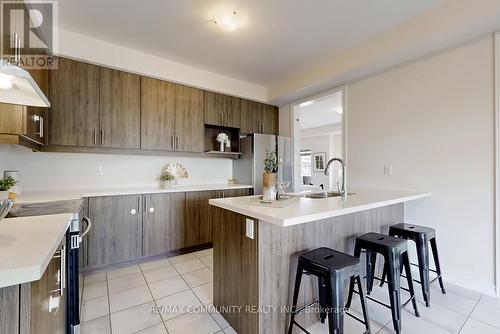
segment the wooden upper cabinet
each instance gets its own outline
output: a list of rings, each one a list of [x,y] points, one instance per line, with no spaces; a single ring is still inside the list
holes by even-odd
[[[266,105],[266,109],[263,109],[262,124],[262,133],[266,134],[277,135],[278,135],[279,131],[279,108],[271,105]]]
[[[203,90],[181,85],[175,85],[175,92],[175,149],[178,151],[193,152],[204,152],[204,147],[203,94]]]
[[[269,105],[253,101],[245,100],[241,100],[241,133],[260,133],[277,135],[279,126],[278,122],[279,118],[278,108],[274,106]]]
[[[43,145],[47,144],[48,138],[48,120],[49,108],[28,106],[26,110],[25,134],[35,141]],[[28,71],[43,93],[50,101],[49,83],[49,69],[37,69],[35,70],[28,70]]]
[[[58,70],[50,70],[50,100],[51,104],[50,115],[50,121],[49,144],[53,145],[76,146],[97,146],[97,133],[99,129],[99,68],[93,65],[62,58],[58,58]]]
[[[204,123],[206,124],[238,128],[240,127],[241,107],[241,99],[226,95],[205,91],[204,94]]]
[[[241,132],[249,134],[250,133],[262,133],[262,116],[265,105],[261,103],[253,101],[245,100],[241,100]]]
[[[114,148],[140,149],[140,132],[141,128],[140,123],[140,76],[120,71],[104,68],[100,68],[100,102],[99,106],[100,114],[100,130],[99,137],[100,147]]]
[[[174,150],[175,140],[175,106],[174,102],[175,90],[175,84],[160,80],[143,77],[141,79],[141,149],[160,150]]]

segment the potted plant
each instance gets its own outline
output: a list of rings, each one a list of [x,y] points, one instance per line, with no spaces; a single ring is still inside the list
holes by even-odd
[[[16,180],[12,177],[9,176],[2,179],[0,179],[0,201],[9,199],[9,190],[17,184]]]
[[[228,135],[225,133],[219,133],[216,139],[219,143],[220,145],[220,151],[223,152],[225,151],[225,145],[230,146],[230,141]]]
[[[175,178],[171,173],[167,171],[162,173],[159,178],[160,180],[160,187],[163,188],[169,188],[170,186],[172,181],[176,179]]]
[[[279,161],[277,156],[276,151],[266,151],[264,162],[263,187],[263,201],[269,201],[276,200],[276,193],[277,173],[279,165]]]

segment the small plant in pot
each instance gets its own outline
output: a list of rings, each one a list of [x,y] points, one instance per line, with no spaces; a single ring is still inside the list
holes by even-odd
[[[163,172],[160,176],[159,178],[160,182],[160,187],[162,188],[166,188],[170,187],[171,183],[171,182],[175,180],[175,176],[173,175],[169,172]]]
[[[277,156],[276,151],[266,151],[264,162],[263,187],[263,201],[269,201],[276,200],[276,194],[277,173],[280,163]]]
[[[9,190],[17,184],[16,180],[12,177],[9,176],[2,179],[0,179],[0,201],[9,199]]]

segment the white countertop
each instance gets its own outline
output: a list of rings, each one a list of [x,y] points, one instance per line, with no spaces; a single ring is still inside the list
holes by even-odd
[[[70,224],[72,214],[59,214],[57,215],[51,215],[16,218],[8,218],[0,221],[0,288],[24,283],[39,280],[42,276],[56,250],[63,239]]]
[[[210,199],[209,204],[244,215],[281,226],[288,226],[310,222],[366,210],[429,197],[429,193],[399,191],[368,189],[349,189],[349,192],[354,193],[343,200],[339,197],[319,199],[300,198],[297,202],[283,208],[263,207],[249,204],[254,196],[218,199]]]
[[[216,184],[201,184],[197,185],[174,185],[170,188],[161,188],[157,186],[134,187],[112,188],[85,189],[63,190],[33,191],[23,192],[16,201],[18,203],[33,203],[80,199],[83,197],[90,197],[111,196],[162,193],[187,192],[201,191],[218,190],[245,189],[252,188],[250,185],[238,185]]]

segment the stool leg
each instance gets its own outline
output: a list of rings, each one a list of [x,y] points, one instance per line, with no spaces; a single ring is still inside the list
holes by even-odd
[[[351,303],[353,294],[355,281],[352,278],[350,284],[350,285],[348,293],[347,303],[346,304],[346,308],[350,308]],[[361,247],[357,244],[355,245],[354,256],[357,257],[359,260],[361,253]]]
[[[297,265],[297,269],[295,283],[294,288],[292,306],[291,311],[290,323],[288,331],[288,334],[292,334],[293,326],[295,319],[297,304],[300,287],[302,276],[303,271],[302,266],[300,260],[299,261]]]
[[[429,266],[429,257],[428,242],[426,236],[421,236],[423,237],[415,239],[418,259],[418,264],[420,277],[421,287],[425,303],[427,307],[430,307],[430,289]]]
[[[348,310],[349,309],[351,305],[354,288],[356,280],[354,277],[351,277],[350,282],[350,284],[348,292],[348,296],[347,301],[345,306]],[[359,284],[361,284],[361,279],[359,279]]]
[[[378,286],[383,287],[383,285],[384,285],[387,274],[385,267],[384,265],[383,272],[380,284],[380,285]]]
[[[397,334],[401,334],[401,312],[400,289],[400,254],[386,254],[385,261],[385,265],[387,273],[388,281],[388,286],[392,317],[394,329]]]
[[[375,271],[377,253],[369,251],[367,251],[366,254],[366,269],[367,289],[367,295],[371,295],[370,294],[373,288],[373,286]]]
[[[351,280],[354,279],[357,281],[360,299],[365,325],[366,331],[365,333],[370,334],[371,332],[370,325],[370,321],[368,313],[368,309],[366,301],[366,298],[363,289],[361,280],[361,276],[357,276],[356,278],[351,278]]]
[[[411,273],[410,261],[409,260],[408,252],[404,252],[402,255],[402,261],[405,269],[408,287],[409,287],[411,298],[412,296],[412,303],[414,310],[415,316],[419,317],[420,316],[418,311],[416,298],[414,290],[413,281]]]
[[[446,294],[446,291],[444,287],[443,281],[441,275],[441,270],[439,260],[438,252],[437,247],[436,240],[435,238],[431,238],[430,241],[432,251],[435,265],[437,273],[439,276],[439,283],[443,294]]]
[[[329,334],[343,334],[344,322],[344,289],[343,282],[332,276],[330,278],[330,287],[331,305],[331,309],[328,313]]]
[[[321,277],[318,277],[319,302],[320,312],[320,319],[321,323],[325,323],[326,318],[328,313],[324,310],[328,307],[327,300],[327,293],[328,293],[327,289],[327,285],[325,279]]]

